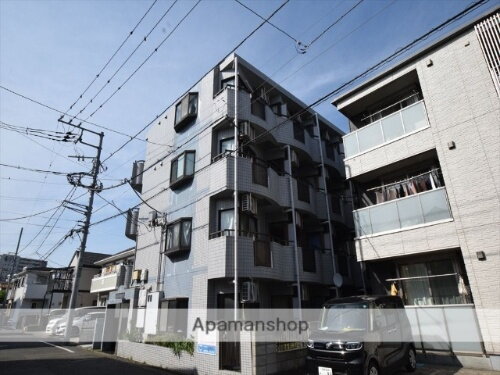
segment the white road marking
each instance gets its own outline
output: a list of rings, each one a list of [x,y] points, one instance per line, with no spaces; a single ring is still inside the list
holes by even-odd
[[[39,342],[52,346],[71,353],[73,353],[75,352],[71,350],[54,344],[47,342],[39,340]]]

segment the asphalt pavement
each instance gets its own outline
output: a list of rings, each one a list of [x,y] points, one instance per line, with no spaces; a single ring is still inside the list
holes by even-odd
[[[137,363],[111,355],[94,351],[72,344],[65,344],[40,332],[28,333],[23,333],[16,331],[1,331],[0,336],[0,374],[11,375],[80,375],[97,374],[101,375],[112,374],[135,375],[173,375],[166,370]],[[500,372],[484,371],[444,366],[438,366],[419,363],[415,375],[498,375]],[[407,374],[402,371],[396,375]]]

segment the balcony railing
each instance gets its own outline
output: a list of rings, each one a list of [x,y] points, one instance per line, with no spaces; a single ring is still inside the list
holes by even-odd
[[[345,159],[369,150],[381,145],[402,137],[406,135],[429,126],[426,115],[423,99],[403,109],[344,136],[343,140],[345,155]]]
[[[119,272],[111,273],[105,275],[98,275],[92,279],[91,284],[90,293],[93,293],[109,291],[117,289],[119,285]]]
[[[398,199],[360,209],[353,212],[356,229],[356,234],[358,237],[416,226],[452,218],[445,187],[436,189],[403,198]]]

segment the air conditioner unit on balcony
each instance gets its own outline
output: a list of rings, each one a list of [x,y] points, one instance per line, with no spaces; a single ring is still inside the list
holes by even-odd
[[[244,212],[249,212],[255,215],[257,215],[257,200],[253,195],[249,193],[246,193],[242,195],[241,202],[241,211]]]
[[[244,303],[253,303],[258,302],[258,286],[255,282],[251,281],[244,281],[246,282],[242,282],[241,289],[241,302]]]
[[[240,123],[239,129],[240,133],[240,137],[249,140],[253,140],[255,137],[255,130],[253,126],[248,121],[244,121]]]
[[[300,166],[299,165],[299,161],[298,154],[293,150],[291,150],[291,163],[296,167]]]

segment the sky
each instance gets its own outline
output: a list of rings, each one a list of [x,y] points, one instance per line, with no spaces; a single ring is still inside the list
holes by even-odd
[[[117,49],[152,4],[154,0],[98,0],[46,1],[0,0],[0,85],[59,110],[66,112]],[[303,54],[298,54],[293,41],[270,25],[265,25],[236,51],[240,56],[306,103],[311,103],[469,5],[472,0],[364,0],[350,13],[327,32]],[[233,0],[203,0],[138,71],[89,121],[128,134],[134,134],[152,120],[215,65],[262,20]],[[20,249],[20,256],[39,258],[48,256],[49,266],[66,266],[80,242],[79,237],[70,238],[52,252],[54,245],[84,216],[70,209],[51,211],[26,219],[11,221],[6,219],[28,216],[58,206],[72,190],[64,176],[31,172],[1,166],[0,171],[0,253],[15,252],[19,231],[24,228]],[[195,4],[195,0],[158,0],[100,76],[74,107],[80,111],[104,85],[103,90],[81,115],[85,119],[124,82]],[[89,171],[90,161],[83,162],[66,157],[70,155],[94,155],[94,150],[85,146],[59,142],[0,129],[0,163],[38,169],[65,172]],[[270,21],[306,45],[359,1],[291,0]],[[0,89],[0,121],[11,125],[56,131],[63,130],[57,120],[61,114]],[[125,218],[121,216],[91,228],[86,250],[111,254],[134,246],[134,242],[124,236]],[[106,187],[131,176],[131,162],[144,158],[146,142],[135,140],[107,161],[101,179]],[[104,198],[123,210],[138,203],[137,195],[126,185],[102,192]],[[328,101],[317,107],[317,111],[341,129],[347,132],[347,121]],[[104,129],[103,156],[107,156],[127,140],[125,136]],[[437,38],[498,4],[491,0],[476,11],[417,46],[421,48]],[[92,222],[117,214],[117,209],[96,195]],[[275,10],[283,1],[241,1],[265,18]],[[87,204],[88,194],[80,187],[72,196],[74,203]],[[109,84],[105,83],[142,40],[141,45]],[[172,4],[172,8],[144,42],[144,37]],[[92,130],[101,130],[89,124]]]

